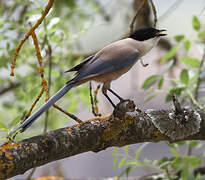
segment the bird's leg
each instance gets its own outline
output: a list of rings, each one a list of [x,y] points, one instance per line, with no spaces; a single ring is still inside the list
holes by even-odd
[[[114,95],[121,101],[123,101],[125,100],[121,97],[115,92],[111,89],[109,88],[108,90]]]
[[[102,88],[102,92],[104,95],[112,105],[115,109],[116,106],[115,105],[107,94],[107,90],[109,90],[110,86],[110,82],[106,83],[104,83]]]
[[[115,109],[115,105],[107,94],[108,93],[105,93],[102,91],[104,95],[112,105]]]

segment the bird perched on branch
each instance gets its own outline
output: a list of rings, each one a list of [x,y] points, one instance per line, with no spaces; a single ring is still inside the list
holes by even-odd
[[[99,51],[95,54],[88,57],[80,63],[69,70],[65,72],[77,71],[74,78],[70,80],[38,110],[34,114],[30,116],[21,124],[16,129],[9,133],[9,137],[13,134],[18,130],[21,129],[21,132],[25,131],[41,114],[47,110],[56,102],[63,96],[72,88],[93,80],[98,82],[103,83],[102,92],[104,95],[112,105],[114,108],[115,105],[107,94],[107,91],[109,91],[117,97],[120,101],[124,100],[119,95],[110,88],[111,81],[115,80],[125,73],[129,71],[134,64],[143,56],[151,50],[158,42],[161,37],[167,35],[163,32],[166,30],[160,30],[150,27],[146,28],[142,28],[137,30],[133,33],[127,38],[117,41],[106,46]]]

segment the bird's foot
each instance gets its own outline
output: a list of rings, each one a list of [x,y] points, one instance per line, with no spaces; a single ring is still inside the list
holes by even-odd
[[[123,116],[127,113],[125,112],[134,112],[135,110],[136,105],[135,105],[134,101],[127,99],[124,100],[123,98],[115,107],[113,113],[114,117],[118,117],[120,118],[125,117]]]
[[[144,63],[142,59],[140,59],[140,62],[143,67],[147,67],[149,64],[148,63]]]

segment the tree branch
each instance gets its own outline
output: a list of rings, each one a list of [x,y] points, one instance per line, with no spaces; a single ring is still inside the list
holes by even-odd
[[[21,174],[34,167],[40,166],[50,162],[68,157],[88,151],[98,152],[112,146],[116,146],[120,147],[126,145],[144,142],[154,142],[165,141],[174,142],[182,140],[205,140],[205,112],[199,111],[198,112],[201,118],[200,128],[199,132],[189,136],[187,136],[182,139],[177,138],[173,140],[169,137],[165,135],[167,133],[162,134],[158,127],[156,127],[152,121],[153,119],[150,114],[160,119],[164,119],[164,123],[163,126],[170,128],[171,121],[174,121],[170,115],[175,110],[147,110],[146,112],[140,111],[136,111],[122,114],[122,110],[117,111],[115,110],[115,117],[112,115],[107,117],[90,119],[81,124],[59,129],[18,142],[9,142],[0,146],[0,179],[4,179]],[[190,109],[185,116],[189,116]],[[189,121],[197,121],[194,118]],[[134,107],[128,106],[131,110]]]

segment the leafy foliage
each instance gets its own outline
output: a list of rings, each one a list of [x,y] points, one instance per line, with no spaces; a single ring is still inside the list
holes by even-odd
[[[200,65],[200,60],[196,59],[198,58],[186,57],[182,57],[181,56],[180,61],[192,67],[199,67]]]
[[[192,21],[193,28],[198,31],[199,30],[200,30],[201,25],[199,19],[195,16],[193,16]]]
[[[9,92],[11,97],[2,101],[0,111],[0,137],[3,137],[22,120],[25,114],[37,97],[42,87],[41,84],[41,78],[39,72],[39,66],[35,55],[35,51],[32,40],[31,41],[27,40],[23,45],[18,56],[15,69],[15,78],[9,77],[10,70],[9,67],[16,48],[19,42],[29,30],[31,24],[33,25],[40,16],[45,6],[45,2],[39,0],[35,1],[29,0],[17,0],[13,1],[1,1],[0,11],[2,15],[0,19],[0,42],[0,73],[0,79],[1,85],[0,90],[17,82],[21,85],[13,89]],[[45,78],[48,79],[49,73],[49,61],[51,61],[51,95],[59,90],[63,86],[65,82],[71,78],[71,74],[64,75],[64,71],[75,64],[83,58],[79,56],[77,59],[74,50],[78,44],[77,38],[89,27],[88,17],[92,20],[91,15],[98,10],[96,10],[96,2],[87,0],[82,1],[76,0],[70,1],[55,1],[54,6],[36,31],[37,36],[43,57],[43,61]],[[64,105],[63,109],[67,110],[71,113],[76,112],[80,101],[86,106],[89,104],[89,90],[85,87],[78,88],[79,96],[72,95],[76,92],[69,92],[66,96],[68,97]],[[53,116],[49,116],[48,128],[56,128],[60,126],[66,121],[64,116],[59,116],[53,108],[49,111]],[[42,116],[37,124],[41,124],[42,128],[36,128],[35,124],[30,130],[20,136],[23,138],[23,135],[33,134],[32,128],[36,133],[40,133],[43,131],[44,121],[45,117]],[[45,100],[45,94],[42,98],[34,109],[34,112]],[[84,6],[91,7],[89,12],[79,8],[79,6]],[[11,119],[11,122],[3,122],[4,119]],[[58,122],[55,121],[57,114],[58,116]],[[66,78],[61,78],[63,76]]]
[[[163,57],[161,60],[162,62],[166,62],[173,58],[176,54],[180,47],[180,44],[176,44],[178,45],[173,46],[169,52],[164,56]],[[179,42],[181,41],[176,40]]]
[[[180,68],[179,74],[176,78],[172,77],[169,81],[172,83],[167,92],[165,100],[167,102],[171,101],[171,94],[173,93],[182,99],[182,103],[191,102],[201,106],[200,101],[203,97],[197,102],[194,98],[195,93],[198,81],[199,73],[199,67],[201,66],[201,62],[198,58],[189,56],[188,53],[192,45],[197,45],[204,42],[200,40],[202,40],[205,36],[203,31],[200,32],[201,24],[199,20],[196,16],[193,16],[192,23],[193,28],[197,34],[198,39],[196,39],[198,44],[192,41],[182,34],[174,36],[174,39],[176,43],[160,60],[164,67],[161,73],[152,75],[146,78],[142,85],[142,88],[148,91],[148,95],[145,101],[149,100],[160,94],[163,89],[164,79],[167,79],[166,74],[171,70],[179,63],[181,63],[181,67],[177,67],[178,69]],[[192,155],[190,152],[198,149],[203,145],[201,142],[195,141],[182,141],[184,142],[175,143],[171,144],[167,143],[170,149],[170,157],[163,157],[159,160],[153,160],[153,161],[145,159],[141,161],[140,157],[142,150],[146,147],[147,143],[144,143],[138,150],[135,154],[135,157],[130,156],[128,151],[122,155],[115,149],[112,155],[114,157],[115,167],[121,168],[124,167],[121,174],[120,173],[119,178],[125,175],[128,176],[131,171],[136,171],[136,167],[140,166],[145,168],[154,169],[158,172],[155,178],[168,179],[180,179],[184,180],[191,179],[204,179],[204,176],[194,174],[194,169],[201,165],[204,154],[201,154],[197,156]],[[179,51],[184,51],[183,56],[179,57],[178,54]],[[176,56],[179,62],[174,62],[173,57]],[[183,154],[181,149],[188,149]]]
[[[142,86],[142,88],[147,89],[157,86],[159,90],[161,89],[163,90],[164,77],[168,71],[169,72],[175,65],[176,67],[177,62],[176,61],[174,66],[172,58],[173,59],[176,55],[177,57],[177,58],[182,64],[185,67],[187,66],[187,68],[183,68],[181,70],[178,77],[171,80],[170,80],[173,85],[168,91],[166,96],[165,101],[168,102],[171,100],[170,93],[174,93],[178,96],[179,96],[184,100],[182,101],[193,102],[197,102],[192,98],[194,98],[195,88],[196,88],[198,79],[197,79],[199,71],[198,69],[200,66],[201,62],[198,58],[189,56],[187,55],[193,43],[190,39],[187,39],[185,35],[182,34],[174,36],[174,41],[175,39],[176,43],[160,60],[161,63],[166,65],[160,74],[161,75],[152,75],[148,77],[147,78],[144,82]],[[199,20],[196,16],[193,16],[192,23],[193,29],[198,33],[198,37],[197,42],[202,42],[201,40],[204,36],[203,37],[204,31],[200,32],[201,24]],[[156,95],[160,93],[160,91],[152,91],[146,101],[151,99],[155,97]],[[184,51],[186,55],[179,57],[178,57],[177,52],[180,50],[184,50]]]
[[[185,141],[181,142],[167,145],[170,146],[170,150],[171,156],[169,157],[164,157],[159,160],[155,160],[151,161],[146,159],[142,160],[140,158],[142,151],[146,148],[149,143],[145,143],[140,146],[135,154],[135,157],[129,155],[129,150],[128,146],[126,146],[123,154],[119,152],[117,148],[114,148],[113,151],[112,155],[114,159],[113,162],[115,167],[121,168],[124,167],[124,168],[121,173],[118,177],[119,178],[125,175],[128,177],[131,171],[135,171],[137,167],[143,167],[149,169],[153,169],[158,173],[157,177],[159,178],[166,179],[173,179],[180,175],[180,176],[182,180],[186,180],[190,178],[192,179],[202,179],[203,176],[198,175],[197,178],[193,176],[193,169],[200,166],[202,162],[201,160],[202,156],[197,156],[182,154],[179,153],[179,151],[182,146],[199,148],[200,144],[196,141],[188,141],[186,142]]]

